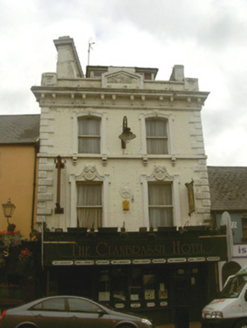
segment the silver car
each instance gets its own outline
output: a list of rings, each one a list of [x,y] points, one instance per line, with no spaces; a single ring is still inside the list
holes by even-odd
[[[144,317],[138,316],[134,314],[129,314],[115,311],[91,300],[86,298],[74,296],[55,296],[53,297],[48,297],[36,300],[26,304],[16,307],[12,309],[4,310],[0,319],[0,328],[69,328],[116,328],[121,326],[121,328],[154,328],[150,320]]]

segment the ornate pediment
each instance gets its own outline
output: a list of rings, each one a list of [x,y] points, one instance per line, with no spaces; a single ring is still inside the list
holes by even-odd
[[[155,166],[153,172],[150,176],[147,177],[148,181],[155,181],[153,180],[162,181],[173,181],[174,179],[174,177],[169,174],[167,170],[164,166]]]
[[[143,77],[139,74],[133,73],[123,70],[118,70],[120,71],[110,72],[106,73],[102,75],[102,87],[109,88],[120,88],[139,89],[143,87]]]
[[[105,178],[102,176],[100,176],[95,166],[93,165],[86,165],[83,170],[80,174],[75,176],[77,182],[78,181],[93,181],[93,180],[97,181],[101,181]]]

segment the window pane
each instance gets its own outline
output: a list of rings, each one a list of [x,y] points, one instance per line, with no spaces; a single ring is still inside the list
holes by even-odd
[[[78,187],[78,206],[83,206],[98,205],[102,205],[101,192],[101,185],[99,184],[90,184],[92,185],[86,184],[79,184]]]
[[[149,186],[148,194],[149,198],[149,205],[172,205],[172,194],[171,185],[169,184],[154,184],[150,183]]]
[[[166,139],[147,139],[147,153],[150,154],[168,154],[168,144]]]
[[[79,137],[79,142],[78,140],[79,146],[79,148],[78,152],[81,153],[100,153],[100,139],[98,138],[89,137],[91,138],[85,138]]]
[[[167,131],[167,121],[165,120],[147,120],[146,123],[147,150],[148,154],[167,154],[168,152]]]
[[[149,215],[150,226],[155,228],[165,226],[173,226],[173,217],[172,194],[172,185],[167,183],[149,183],[148,188]]]
[[[52,311],[65,311],[65,303],[63,298],[55,299],[51,299],[38,304],[31,309],[35,310]]]
[[[91,208],[85,209],[83,209],[79,208],[77,214],[78,212],[78,226],[80,227],[84,227],[97,229],[97,228],[102,226],[102,208],[98,209]]]
[[[96,229],[102,226],[102,184],[78,184],[77,195],[78,195],[77,204],[78,208],[77,209],[78,227],[85,227],[90,228],[94,227]]]
[[[165,137],[167,136],[166,127],[166,121],[162,120],[147,120],[146,123],[147,136],[156,136]]]
[[[100,121],[99,119],[87,118],[83,118],[78,121],[78,152],[81,153],[100,153]]]
[[[97,312],[99,309],[99,307],[93,303],[90,302],[86,300],[83,300],[70,298],[68,299],[69,309],[72,312]]]
[[[149,216],[150,226],[152,226],[154,228],[160,227],[173,226],[173,215],[172,208],[149,208]]]
[[[242,218],[244,219],[242,219],[242,224],[243,238],[247,238],[247,219]]]
[[[100,120],[96,119],[88,118],[84,118],[79,120],[79,135],[86,136],[86,135],[90,136],[94,135],[94,136],[98,135],[99,137],[100,133]]]

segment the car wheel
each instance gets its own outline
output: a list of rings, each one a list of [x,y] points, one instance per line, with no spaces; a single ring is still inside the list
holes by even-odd
[[[247,320],[242,320],[244,321],[241,321],[234,326],[234,328],[247,328]]]

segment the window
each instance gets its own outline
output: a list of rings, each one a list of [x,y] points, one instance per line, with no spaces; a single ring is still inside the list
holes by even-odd
[[[167,120],[157,119],[150,119],[146,120],[146,131],[147,149],[147,153],[150,154],[168,154],[167,125]]]
[[[81,153],[100,153],[100,119],[89,117],[91,118],[80,118],[78,121],[78,152]]]
[[[43,302],[39,303],[32,308],[32,310],[36,310],[51,311],[65,311],[65,305],[64,298],[55,298],[53,299],[47,300]]]
[[[152,80],[152,74],[150,73],[144,73],[144,79],[147,80]]]
[[[247,240],[247,218],[242,218],[242,225],[243,239],[246,240]]]
[[[77,222],[78,227],[85,227],[97,229],[97,228],[102,226],[102,183],[94,183],[90,184],[84,183],[80,183],[82,184],[78,184],[77,201],[77,216],[78,224]]]
[[[95,304],[89,301],[80,299],[72,298],[68,298],[68,303],[70,312],[88,312],[95,313],[101,309]]]
[[[148,182],[148,193],[149,215],[149,224],[154,228],[165,226],[173,226],[173,216],[172,193],[172,183],[164,183]]]

